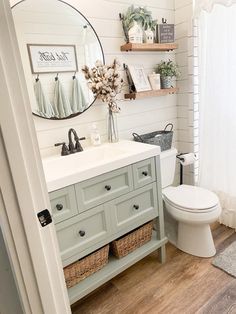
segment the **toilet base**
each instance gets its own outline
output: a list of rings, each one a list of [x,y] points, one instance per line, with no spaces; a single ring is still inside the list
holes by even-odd
[[[211,257],[215,255],[216,251],[212,236],[211,230],[209,224],[190,224],[179,222],[178,226],[177,247],[181,250],[192,255],[202,257]]]

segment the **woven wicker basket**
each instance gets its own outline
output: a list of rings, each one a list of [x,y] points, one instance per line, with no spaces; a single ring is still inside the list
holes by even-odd
[[[106,265],[108,261],[109,245],[107,245],[102,248],[85,257],[70,265],[64,268],[64,273],[66,284],[68,288],[72,287],[84,279],[96,272],[102,268]]]
[[[116,258],[121,258],[127,255],[136,249],[140,247],[151,240],[152,234],[153,225],[153,221],[150,222],[129,233],[121,238],[117,240],[115,240],[110,244],[111,250],[114,256],[118,257]]]

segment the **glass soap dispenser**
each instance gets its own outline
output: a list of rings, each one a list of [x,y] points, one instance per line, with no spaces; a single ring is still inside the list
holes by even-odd
[[[101,137],[97,127],[96,123],[93,123],[91,129],[91,137],[90,135],[92,145],[95,146],[101,145]]]

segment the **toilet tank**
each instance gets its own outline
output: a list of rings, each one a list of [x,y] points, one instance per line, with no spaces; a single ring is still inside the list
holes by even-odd
[[[162,185],[162,189],[168,186],[172,185],[172,184],[174,180],[175,171],[176,161],[177,149],[173,148],[172,149],[165,151],[161,152],[160,155],[160,163],[161,173]]]

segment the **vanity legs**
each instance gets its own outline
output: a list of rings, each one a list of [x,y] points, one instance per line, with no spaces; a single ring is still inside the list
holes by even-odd
[[[158,250],[158,258],[159,262],[163,264],[164,262],[165,264],[166,258],[166,249],[164,244],[163,246],[161,246]]]

